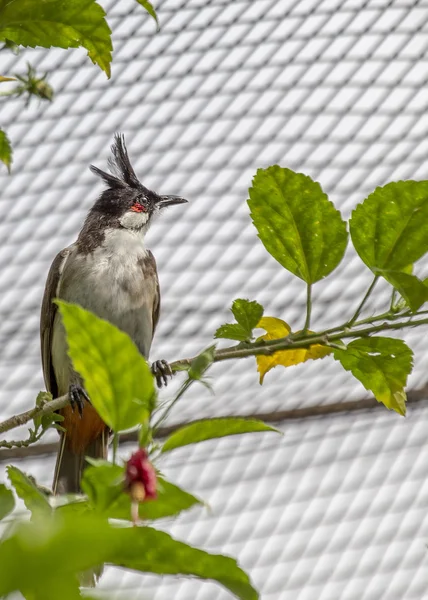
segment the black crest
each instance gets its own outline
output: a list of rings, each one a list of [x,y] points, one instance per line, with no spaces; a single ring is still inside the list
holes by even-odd
[[[139,181],[130,162],[127,151],[123,134],[116,133],[114,138],[114,142],[111,148],[112,156],[107,162],[112,175],[92,165],[91,164],[90,169],[93,173],[102,178],[105,183],[112,189],[123,189],[128,188],[141,189],[142,185]]]

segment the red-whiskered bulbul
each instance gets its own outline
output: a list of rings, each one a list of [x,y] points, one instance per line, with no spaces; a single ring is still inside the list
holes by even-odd
[[[106,459],[109,430],[91,404],[79,375],[74,371],[67,353],[67,343],[59,311],[52,300],[58,298],[77,304],[115,325],[130,336],[143,356],[148,359],[153,336],[159,317],[160,295],[156,264],[153,254],[145,247],[144,238],[154,216],[166,206],[188,202],[183,198],[175,196],[162,196],[148,189],[139,182],[129,160],[123,136],[117,134],[112,149],[112,157],[109,161],[110,174],[91,165],[92,172],[101,177],[107,186],[89,212],[76,242],[63,250],[54,259],[48,275],[41,311],[41,345],[43,370],[46,388],[56,397],[69,393],[71,404],[60,411],[64,418],[61,424],[65,430],[61,435],[61,442],[56,465],[53,486],[53,493],[78,493],[86,456]],[[165,361],[156,361],[151,367],[160,386],[171,370]]]

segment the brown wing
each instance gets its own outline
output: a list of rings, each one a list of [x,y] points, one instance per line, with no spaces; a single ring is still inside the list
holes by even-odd
[[[58,395],[57,385],[52,364],[51,349],[54,319],[56,314],[57,306],[51,301],[58,296],[60,280],[64,267],[66,261],[73,247],[71,246],[61,251],[55,258],[52,264],[47,278],[44,295],[42,303],[40,327],[42,365],[45,384],[47,390],[51,392],[54,398]]]
[[[159,318],[160,312],[160,289],[156,262],[152,252],[148,249],[147,254],[145,267],[150,273],[154,279],[155,285],[155,290],[153,306],[153,317],[152,321],[153,325],[152,329],[153,337],[155,332]]]

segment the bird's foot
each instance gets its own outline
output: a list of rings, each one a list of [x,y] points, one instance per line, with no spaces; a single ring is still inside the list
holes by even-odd
[[[155,376],[158,387],[162,387],[162,385],[167,386],[168,380],[168,376],[171,377],[173,376],[173,372],[169,364],[166,360],[158,360],[153,362],[151,367],[153,375]]]
[[[82,417],[85,400],[89,402],[91,401],[85,389],[81,386],[75,384],[71,384],[69,388],[69,392],[70,404],[74,413],[76,406],[81,417]]]

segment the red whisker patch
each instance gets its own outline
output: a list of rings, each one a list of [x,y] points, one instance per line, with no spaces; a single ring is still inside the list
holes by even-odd
[[[131,208],[132,211],[140,213],[141,212],[147,212],[147,208],[143,205],[139,203],[135,203]]]

